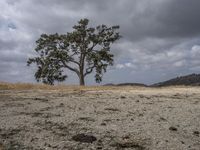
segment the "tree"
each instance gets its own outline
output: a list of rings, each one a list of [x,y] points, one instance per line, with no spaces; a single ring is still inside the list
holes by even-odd
[[[88,27],[89,19],[81,19],[78,24],[73,27],[73,31],[71,33],[63,34],[59,35],[58,33],[48,35],[43,33],[36,42],[36,46],[35,51],[39,54],[38,57],[30,58],[27,62],[28,66],[34,62],[37,66],[37,70],[35,74],[35,77],[38,82],[41,81],[44,83],[53,85],[55,81],[59,82],[64,81],[67,77],[65,69],[75,72],[79,76],[80,85],[85,85],[85,77],[89,74],[95,71],[95,79],[97,83],[101,83],[103,74],[106,70],[109,65],[113,65],[113,55],[110,51],[111,44],[113,43],[121,37],[118,31],[119,26],[108,27],[105,25],[100,25],[94,28]]]

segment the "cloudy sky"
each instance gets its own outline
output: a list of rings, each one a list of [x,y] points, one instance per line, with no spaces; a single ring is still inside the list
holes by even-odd
[[[90,25],[95,26],[100,24],[113,25],[120,25],[120,32],[123,38],[112,46],[112,51],[115,55],[115,65],[108,70],[103,79],[104,83],[139,82],[149,84],[169,79],[173,77],[193,73],[200,73],[200,20],[199,16],[200,12],[200,0],[0,0],[0,81],[19,82],[35,82],[34,75],[35,67],[26,67],[26,62],[28,58],[34,55],[35,41],[39,38],[42,33],[65,33],[71,31],[74,24],[82,18],[86,18],[90,19]],[[75,75],[69,72],[69,77],[66,81],[67,84],[71,84],[78,83]],[[92,74],[87,79],[87,84],[95,84]]]

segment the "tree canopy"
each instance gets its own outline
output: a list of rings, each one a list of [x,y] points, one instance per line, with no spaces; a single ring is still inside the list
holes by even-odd
[[[33,63],[37,65],[37,70],[35,74],[35,77],[38,82],[41,81],[44,83],[53,85],[55,81],[59,82],[64,81],[67,77],[65,69],[69,70],[76,73],[79,79],[81,85],[85,85],[85,77],[94,71],[95,73],[95,79],[98,84],[102,81],[103,73],[105,73],[109,65],[113,65],[114,57],[110,50],[113,43],[118,40],[121,36],[118,31],[119,26],[114,26],[108,27],[105,25],[100,25],[96,27],[88,27],[89,19],[81,19],[77,25],[73,26],[73,31],[66,34],[59,34],[57,33],[48,35],[43,33],[36,42],[36,46],[35,50],[39,56],[33,58],[29,58],[27,62],[28,66]]]

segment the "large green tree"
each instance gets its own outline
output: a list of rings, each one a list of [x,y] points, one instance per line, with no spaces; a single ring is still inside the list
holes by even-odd
[[[35,50],[38,54],[38,56],[33,58],[29,58],[27,62],[28,66],[34,62],[37,66],[37,70],[35,74],[35,77],[38,82],[41,81],[44,83],[53,85],[55,81],[64,81],[67,77],[65,69],[67,69],[76,73],[79,79],[81,85],[85,85],[85,77],[89,74],[95,71],[95,79],[97,83],[101,83],[103,74],[106,70],[109,65],[113,65],[113,55],[110,51],[111,44],[113,43],[121,37],[118,31],[119,26],[108,27],[105,25],[100,25],[94,28],[92,27],[88,27],[89,19],[81,19],[78,24],[73,27],[73,31],[69,33],[65,34],[52,34],[48,35],[43,33],[40,38],[36,42],[36,46]]]

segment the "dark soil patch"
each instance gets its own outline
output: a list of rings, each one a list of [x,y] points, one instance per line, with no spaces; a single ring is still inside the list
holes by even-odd
[[[43,111],[48,111],[54,108],[52,107],[47,107],[40,109],[41,113]]]
[[[46,118],[56,117],[60,117],[62,115],[58,114],[47,113],[35,112],[31,113],[27,112],[20,112],[19,115],[25,115],[33,117],[37,117]]]
[[[116,111],[114,112],[119,111],[121,111],[119,109],[115,108],[105,108],[105,110],[110,111]]]
[[[10,103],[7,103],[2,106],[3,107],[7,107],[5,108],[12,107],[24,107],[26,105],[18,103],[12,103],[14,102]]]
[[[23,150],[30,149],[30,147],[28,148],[26,147],[22,144],[18,142],[14,141],[10,141],[7,145],[5,150]]]
[[[65,106],[64,103],[60,103],[57,107],[56,105],[56,108],[63,107]]]
[[[127,98],[124,96],[119,97],[122,99],[123,99]]]
[[[159,121],[166,121],[168,120],[162,117],[160,117]]]
[[[69,134],[69,130],[67,126],[66,126],[62,123],[58,123],[50,121],[45,121],[43,122],[39,122],[35,123],[35,125],[43,129],[51,132],[57,135],[62,136],[67,136],[65,135]]]
[[[104,126],[108,125],[104,122],[103,122],[99,125]]]
[[[5,149],[2,143],[0,143],[0,150],[5,150]]]
[[[79,120],[88,121],[95,122],[95,119],[88,117],[80,117]]]
[[[42,98],[34,98],[34,100],[44,102],[48,102],[48,99]]]
[[[179,130],[175,127],[172,126],[168,128],[170,129],[169,130],[171,131],[175,131]]]
[[[97,140],[97,138],[91,135],[79,134],[78,134],[74,136],[73,135],[72,140],[73,140],[77,142],[88,143],[92,143]]]
[[[25,127],[20,127],[22,128],[18,128],[14,129],[12,128],[5,130],[1,129],[0,132],[0,150],[20,150],[31,149],[30,147],[26,147],[19,141],[23,141],[22,140],[21,138],[23,137],[21,132],[26,130]]]
[[[1,139],[6,139],[14,136],[20,133],[18,132],[21,132],[21,129],[11,129],[5,130],[1,129],[0,131],[0,135]]]
[[[196,136],[199,136],[200,134],[200,132],[199,131],[195,131],[192,133]]]
[[[132,150],[134,148],[136,150],[145,150],[145,146],[144,148],[143,146],[138,144],[139,143],[129,142],[123,142],[119,143],[121,142],[117,142],[114,144],[110,146],[115,147],[120,150],[121,149],[131,148]]]

